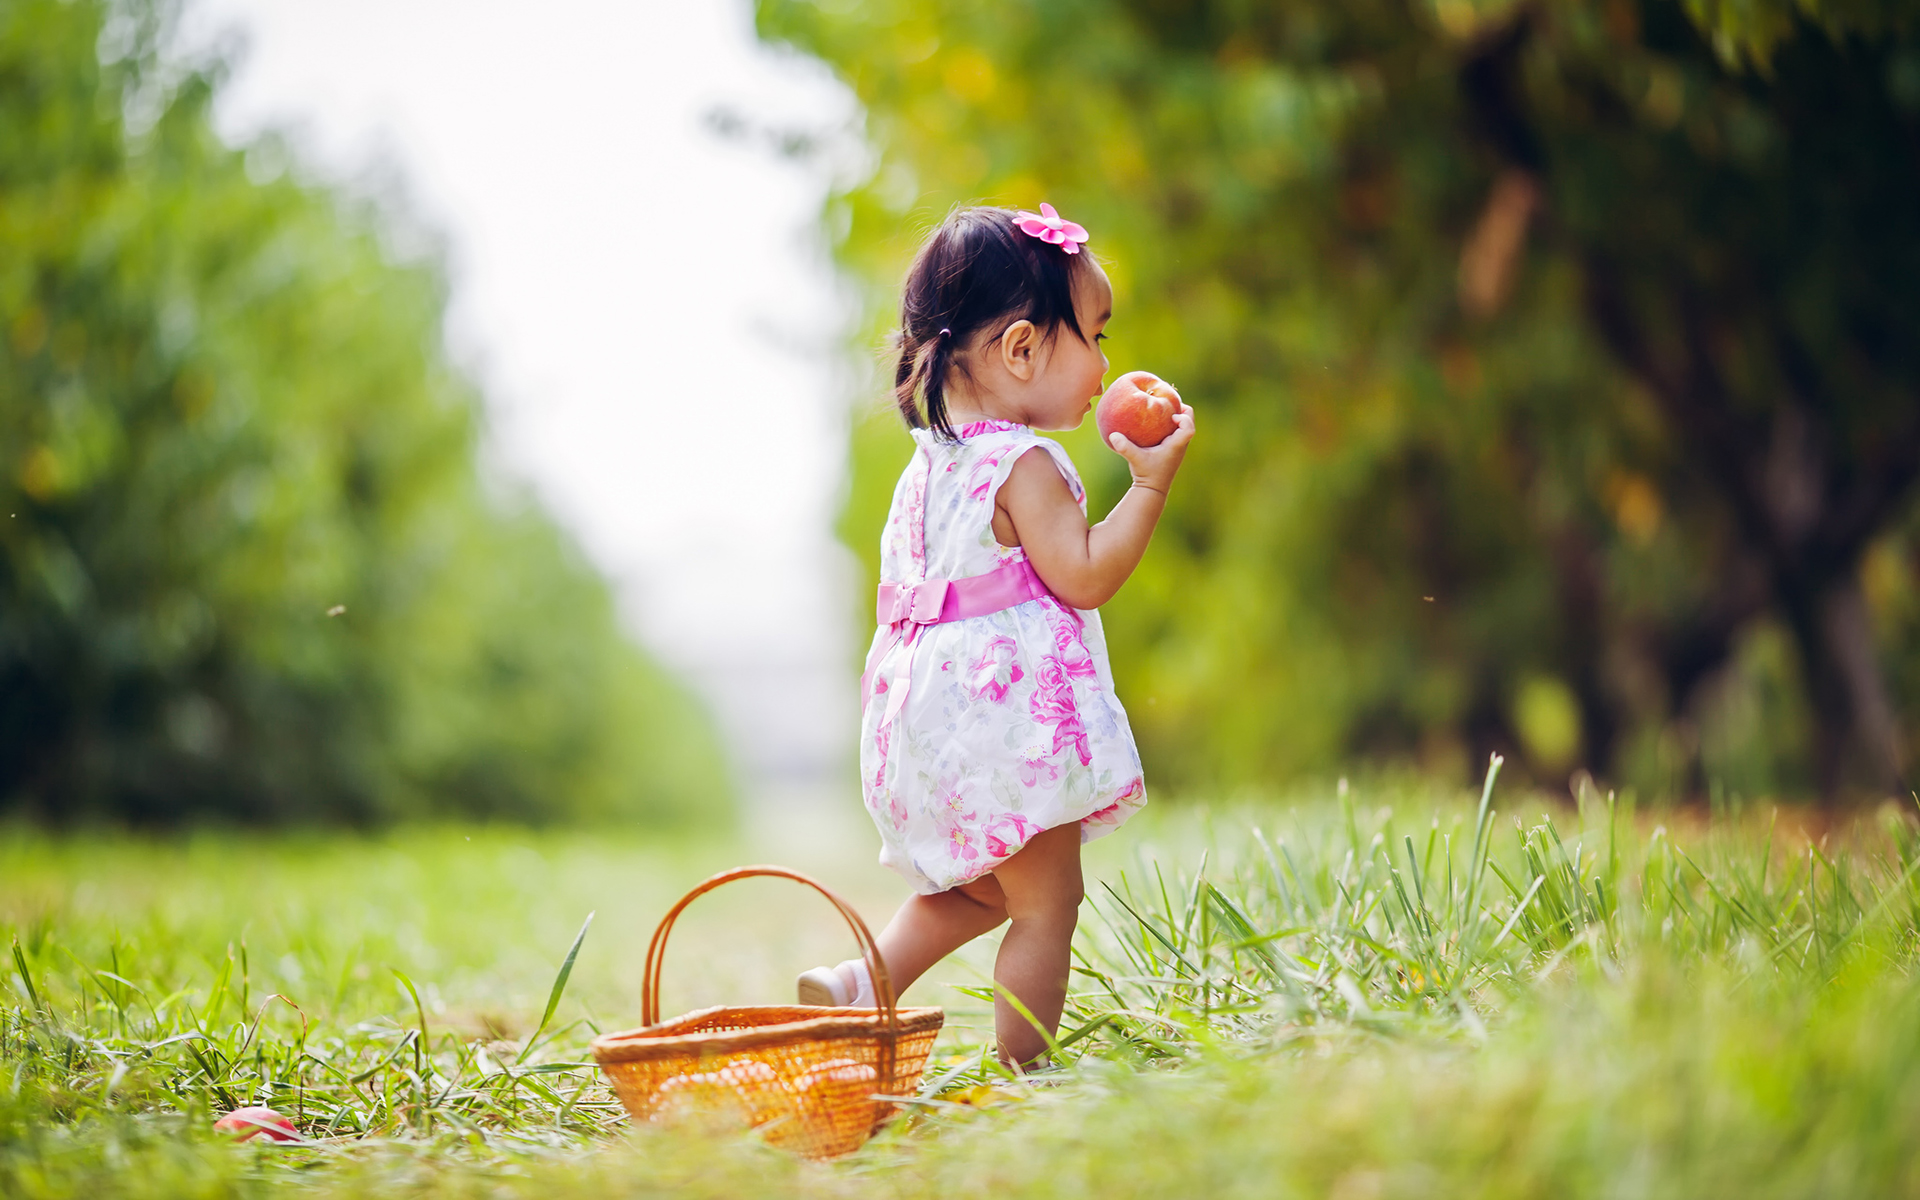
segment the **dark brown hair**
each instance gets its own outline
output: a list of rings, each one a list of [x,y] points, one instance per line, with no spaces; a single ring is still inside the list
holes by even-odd
[[[897,348],[895,399],[903,418],[911,428],[931,427],[941,440],[958,440],[947,417],[945,389],[950,370],[968,375],[966,364],[956,353],[984,327],[998,332],[1021,318],[1031,321],[1051,341],[1062,324],[1085,341],[1073,305],[1073,284],[1089,256],[1084,250],[1076,256],[1018,230],[1015,211],[996,207],[957,207],[930,236],[917,254],[905,281]]]

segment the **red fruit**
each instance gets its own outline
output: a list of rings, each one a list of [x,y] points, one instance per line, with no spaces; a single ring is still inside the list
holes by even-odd
[[[237,1109],[218,1119],[213,1128],[218,1132],[232,1134],[237,1141],[247,1141],[260,1136],[275,1142],[292,1142],[302,1140],[296,1127],[291,1120],[271,1108],[254,1106]]]
[[[1121,376],[1105,391],[1096,408],[1095,421],[1103,441],[1108,441],[1114,432],[1121,433],[1137,446],[1146,447],[1157,445],[1177,429],[1175,417],[1182,407],[1182,400],[1174,387],[1147,371],[1134,371]]]

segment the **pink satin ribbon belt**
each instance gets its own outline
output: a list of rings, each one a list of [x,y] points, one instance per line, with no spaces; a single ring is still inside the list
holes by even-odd
[[[1027,560],[1021,559],[981,575],[955,580],[928,580],[913,586],[884,581],[878,588],[876,619],[890,631],[877,648],[861,681],[862,707],[868,701],[872,669],[903,641],[911,647],[923,627],[992,613],[1052,594]],[[905,655],[887,684],[888,702],[881,726],[889,726],[904,704],[910,685],[912,654]]]

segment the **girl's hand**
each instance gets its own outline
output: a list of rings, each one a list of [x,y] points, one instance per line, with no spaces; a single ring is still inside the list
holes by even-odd
[[[1194,410],[1183,402],[1175,418],[1176,430],[1156,446],[1142,447],[1133,444],[1123,433],[1115,432],[1109,438],[1110,447],[1126,460],[1130,469],[1133,486],[1146,488],[1166,494],[1183,458],[1187,444],[1191,441],[1195,431]]]
[[[1003,545],[1021,545],[1040,578],[1061,601],[1077,609],[1094,609],[1109,600],[1140,562],[1162,510],[1168,488],[1195,430],[1192,409],[1184,404],[1176,417],[1176,431],[1156,447],[1138,447],[1117,432],[1110,443],[1129,463],[1135,483],[1105,519],[1092,528],[1049,455],[1037,448],[1021,456],[998,493],[994,533]]]

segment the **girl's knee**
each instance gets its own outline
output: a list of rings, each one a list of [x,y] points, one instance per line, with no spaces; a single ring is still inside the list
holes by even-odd
[[[1078,911],[1083,898],[1084,889],[1077,880],[1070,881],[1062,880],[1057,886],[1035,889],[1019,897],[1017,903],[1010,898],[1007,908],[1008,915],[1015,921],[1038,921],[1071,927],[1077,924]]]
[[[1085,897],[1086,892],[1083,874],[1076,856],[1069,869],[1061,871],[1049,884],[1046,890],[1055,902],[1068,912],[1076,914]]]
[[[1051,903],[1057,906],[1062,913],[1077,917],[1078,910],[1085,898],[1085,889],[1082,881],[1077,875],[1070,880],[1063,880],[1050,898]]]
[[[1060,904],[1063,915],[1068,919],[1077,923],[1079,910],[1085,898],[1084,887],[1077,882],[1072,887],[1064,892],[1060,898]]]

